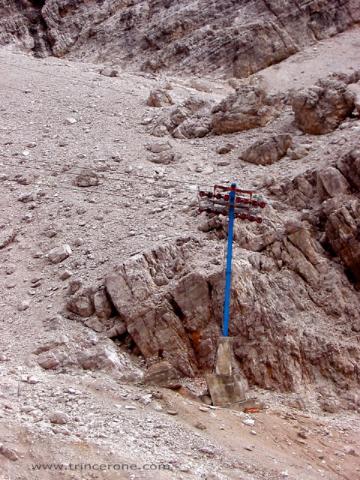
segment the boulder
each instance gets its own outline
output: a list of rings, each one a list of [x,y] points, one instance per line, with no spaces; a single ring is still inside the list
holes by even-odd
[[[210,132],[210,119],[209,114],[211,105],[210,103],[194,95],[191,95],[181,104],[174,108],[170,114],[168,128],[174,138],[198,138],[203,137]]]
[[[143,372],[133,364],[129,356],[123,352],[118,352],[114,344],[110,340],[106,340],[106,343],[102,343],[88,349],[79,353],[77,357],[77,360],[81,367],[87,370],[107,370],[111,372],[123,381],[138,381],[143,379]]]
[[[107,77],[117,77],[119,76],[119,72],[118,70],[111,67],[105,67],[100,70],[100,74]]]
[[[106,369],[120,369],[122,365],[119,357],[114,346],[108,345],[97,345],[82,352],[78,356],[78,360],[81,366],[85,369],[93,370]]]
[[[75,177],[74,181],[74,185],[80,187],[87,187],[98,186],[99,184],[99,179],[98,175],[94,172],[88,169],[84,169],[80,174]]]
[[[18,303],[17,308],[19,312],[23,312],[29,308],[30,306],[30,301],[28,300],[24,300]]]
[[[230,153],[235,147],[236,146],[230,143],[227,143],[227,144],[219,146],[216,148],[216,152],[220,155],[224,155]]]
[[[258,165],[270,165],[280,160],[287,152],[292,143],[292,137],[288,134],[280,134],[278,135],[274,135],[268,138],[259,140],[252,145],[241,155],[241,160]]]
[[[16,451],[12,449],[1,443],[0,444],[0,454],[6,458],[11,461],[17,461],[19,457]]]
[[[328,133],[336,129],[344,119],[351,114],[354,108],[354,95],[347,87],[345,83],[332,79],[320,80],[316,85],[299,91],[293,94],[291,100],[292,106],[295,116],[295,122],[298,128],[306,133],[313,134],[323,134]]]
[[[50,251],[47,255],[48,260],[52,263],[56,264],[60,263],[66,259],[70,256],[72,252],[71,248],[68,244],[64,244],[64,245],[55,248]]]
[[[161,137],[169,133],[176,138],[193,138],[206,136],[210,129],[210,112],[211,104],[207,101],[194,95],[190,95],[185,101],[169,110],[151,119],[149,123],[149,134],[156,136]]]
[[[168,142],[159,142],[146,145],[146,149],[151,153],[147,156],[147,160],[151,161],[153,163],[158,164],[162,164],[167,165],[175,161],[177,155],[173,152],[172,145]]]
[[[39,355],[37,361],[40,366],[44,369],[46,370],[50,370],[55,369],[60,366],[61,362],[53,352],[46,352]]]
[[[67,303],[67,309],[71,312],[82,317],[89,317],[94,314],[95,310],[93,293],[91,289],[83,289],[74,295],[70,297]]]
[[[168,151],[172,149],[172,145],[168,141],[158,142],[148,144],[144,147],[149,151],[154,154],[159,154],[163,152]]]
[[[212,112],[211,127],[212,132],[219,135],[222,134],[233,133],[258,127],[264,126],[268,123],[275,117],[276,113],[275,107],[271,105],[267,96],[266,92],[261,85],[244,84],[236,90],[236,92],[231,94],[213,108]]]
[[[63,425],[67,424],[70,420],[70,417],[65,413],[61,411],[53,411],[49,416],[49,420],[52,424],[59,425]]]
[[[166,90],[158,88],[151,90],[149,96],[147,100],[147,105],[151,107],[154,107],[159,108],[168,106],[173,105],[173,101],[170,95]]]
[[[68,117],[64,120],[64,124],[67,125],[74,125],[79,121],[76,118],[72,117]]]
[[[5,230],[0,230],[0,249],[2,249],[8,246],[15,241],[18,231],[15,229],[3,229]]]
[[[196,116],[184,120],[179,126],[175,128],[172,134],[173,138],[201,138],[205,136],[210,132],[211,124],[210,119],[200,116],[196,117]]]
[[[179,372],[167,361],[164,360],[159,362],[152,364],[147,370],[144,377],[144,382],[150,385],[155,385],[166,388],[177,388],[181,386],[179,382]]]

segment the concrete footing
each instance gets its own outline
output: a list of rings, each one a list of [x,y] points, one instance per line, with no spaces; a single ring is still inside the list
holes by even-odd
[[[235,360],[233,352],[233,339],[229,337],[221,337],[219,343],[216,362],[215,373],[210,374],[206,377],[209,390],[213,405],[224,407],[234,407],[246,399],[247,382],[240,374],[236,373],[235,364]]]

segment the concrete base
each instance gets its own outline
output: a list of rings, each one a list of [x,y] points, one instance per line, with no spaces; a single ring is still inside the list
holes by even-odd
[[[216,364],[215,369],[215,373],[220,376],[232,376],[234,372],[235,359],[233,352],[233,337],[220,337],[219,342],[217,353]]]
[[[247,382],[240,375],[235,373],[235,360],[233,352],[233,339],[228,337],[221,337],[219,343],[217,354],[215,373],[210,374],[206,377],[209,390],[213,405],[217,406],[226,407],[235,406],[246,399],[245,393],[247,388]]]
[[[244,388],[244,384],[241,377],[236,375],[228,376],[213,374],[209,374],[206,378],[208,387],[213,405],[224,407],[234,407],[241,402],[246,399],[245,394],[246,389]]]

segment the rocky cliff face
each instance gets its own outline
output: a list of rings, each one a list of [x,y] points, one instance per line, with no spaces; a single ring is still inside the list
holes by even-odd
[[[283,391],[300,391],[310,385],[314,386],[325,409],[330,409],[336,398],[342,398],[345,406],[357,408],[357,397],[347,392],[357,390],[360,380],[359,364],[360,352],[358,345],[360,300],[358,293],[360,279],[359,226],[359,150],[355,147],[336,160],[308,169],[279,185],[268,185],[268,194],[273,196],[273,205],[267,207],[265,214],[267,221],[260,225],[237,224],[235,231],[237,247],[234,265],[231,335],[235,337],[234,348],[238,365],[250,384]],[[213,368],[222,319],[223,273],[219,240],[226,236],[224,223],[203,215],[198,221],[199,230],[203,233],[202,242],[193,238],[182,239],[132,257],[109,272],[100,288],[102,298],[96,288],[81,290],[69,299],[67,309],[92,328],[135,348],[145,358],[149,368],[158,365],[162,373],[166,364],[170,375],[193,377]],[[258,111],[269,112],[265,124],[274,120],[279,98],[271,101],[259,86],[248,84],[239,88],[215,107],[191,98],[185,106],[173,105],[172,97],[165,91],[158,90],[148,98],[157,100],[155,110],[162,109],[164,133],[191,132],[183,125],[191,120],[207,126],[205,134],[211,132],[218,134],[236,132],[257,126]],[[330,133],[353,112],[355,105],[346,85],[359,79],[357,71],[349,78],[330,80],[298,93],[292,105],[295,124],[304,130],[314,129],[320,136],[323,125]],[[280,134],[253,144],[242,155],[243,160],[268,166],[279,161],[290,150],[296,157],[291,135]],[[299,213],[294,221],[284,220],[282,202]],[[217,123],[222,130],[215,130]]]
[[[360,383],[359,369],[360,351],[356,341],[360,328],[358,313],[360,308],[359,297],[346,276],[317,239],[317,232],[305,223],[290,223],[278,229],[262,225],[257,227],[257,231],[244,225],[237,225],[237,246],[232,295],[232,320],[229,333],[235,337],[234,348],[238,364],[250,384],[270,389],[299,392],[313,384],[322,403],[324,394],[330,403],[335,393],[344,400],[344,405],[356,407],[356,398],[347,394],[350,388],[356,389]],[[150,366],[166,360],[179,375],[191,377],[213,368],[222,317],[223,273],[219,260],[219,245],[216,240],[201,243],[193,239],[180,239],[174,244],[169,244],[152,251],[145,252],[116,267],[105,279],[105,290],[113,310],[113,317],[108,324],[102,320],[100,329],[123,342],[130,337]],[[344,219],[336,208],[326,227],[328,242],[334,245],[345,265],[350,268],[349,263],[358,274],[358,242],[343,241]],[[78,313],[77,307],[82,301],[82,292],[69,299],[68,309]],[[85,321],[94,310],[84,313]],[[114,325],[122,326],[120,330],[114,330]],[[103,309],[97,314],[100,320]],[[90,303],[95,301],[90,295]]]
[[[184,73],[209,73],[213,71],[236,77],[245,77],[267,66],[281,61],[305,46],[343,31],[360,20],[359,0],[318,0],[309,2],[292,0],[287,2],[277,0],[241,1],[230,0],[212,1],[205,0],[176,2],[171,0],[148,1],[142,0],[86,0],[18,0],[14,2],[2,0],[0,4],[0,44],[15,43],[26,49],[42,54],[51,53],[56,56],[68,56],[95,61],[105,61],[140,66],[144,69],[154,71],[169,69]]]
[[[321,169],[310,170],[297,177],[291,182],[282,186],[282,193],[287,200],[294,203],[298,208],[310,208],[311,213],[307,212],[304,217],[309,219],[318,232],[318,237],[327,250],[341,259],[345,268],[345,271],[354,285],[358,287],[360,282],[359,265],[360,258],[359,239],[359,182],[358,173],[359,169],[360,153],[358,149],[354,149],[343,156],[338,162]]]
[[[47,27],[41,12],[45,2],[38,0],[18,0],[14,1],[0,0],[0,45],[13,44],[23,49],[42,55],[47,55],[52,54],[47,35]]]

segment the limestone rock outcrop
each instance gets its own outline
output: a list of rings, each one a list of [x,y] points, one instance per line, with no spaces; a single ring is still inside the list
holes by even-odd
[[[149,366],[145,375],[144,380],[146,384],[161,386],[167,388],[176,388],[180,386],[179,378],[179,374],[176,370],[170,363],[165,360],[162,360]]]
[[[292,143],[292,137],[288,134],[278,134],[258,141],[252,145],[241,155],[241,160],[258,165],[270,165],[280,160],[287,152]]]
[[[356,191],[360,191],[360,149],[358,148],[352,150],[342,157],[337,163],[337,167],[347,179],[350,184]]]
[[[313,384],[315,388],[325,382],[339,394],[352,386],[359,385],[360,379],[357,367],[360,357],[360,351],[353,339],[359,323],[360,300],[349,279],[332,261],[327,252],[306,223],[292,222],[277,230],[269,225],[238,224],[236,229],[230,334],[234,337],[234,349],[239,368],[251,384],[283,391],[300,391],[305,385]],[[135,256],[114,268],[105,279],[106,292],[114,307],[114,312],[126,331],[122,330],[123,338],[130,337],[148,364],[149,371],[146,377],[150,383],[160,383],[175,387],[180,376],[192,376],[211,370],[214,364],[218,340],[221,330],[223,290],[223,270],[217,259],[221,253],[212,240],[207,246],[194,239],[178,239],[176,243],[168,244]],[[354,262],[348,251],[342,250],[343,260]],[[330,328],[333,333],[330,339],[326,333]]]
[[[244,77],[286,58],[305,46],[343,31],[360,20],[358,1],[325,0],[307,3],[300,8],[295,0],[284,3],[276,0],[252,2],[239,2],[232,0],[223,0],[211,3],[207,0],[170,2],[166,0],[151,3],[147,0],[128,1],[96,0],[22,0],[16,1],[0,0],[0,44],[14,43],[30,51],[62,57],[66,55],[93,61],[121,60],[125,64],[134,64],[146,70],[155,71],[169,69],[186,73],[208,73],[218,70],[226,72],[229,76]]]
[[[19,1],[0,0],[0,45],[13,44],[17,47],[33,52],[37,55],[45,56],[52,53],[48,40],[46,24],[44,24],[41,9],[46,1],[19,0]]]
[[[312,209],[318,207],[324,201],[336,197],[351,193],[351,183],[356,177],[355,171],[350,175],[343,175],[341,168],[334,164],[323,168],[315,169],[310,169],[299,175],[290,181],[285,182],[280,188],[281,192],[279,194],[281,197],[286,198],[287,203],[294,206],[299,209],[307,208]],[[345,173],[345,164],[343,170]]]
[[[211,129],[214,134],[224,134],[238,132],[258,127],[264,126],[276,116],[276,108],[272,99],[268,97],[266,92],[260,84],[243,83],[235,92],[231,94],[213,108],[212,113]]]
[[[140,255],[122,265],[106,278],[106,288],[120,316],[125,322],[129,333],[145,358],[163,358],[175,366],[180,373],[187,376],[194,376],[199,364],[211,365],[213,358],[208,359],[205,352],[213,353],[217,329],[216,325],[208,323],[210,314],[208,298],[208,285],[206,279],[197,272],[190,272],[187,261],[195,250],[195,245],[192,240],[183,245],[166,246],[158,250]],[[196,352],[201,350],[204,354],[197,360]],[[192,292],[191,297],[187,296],[190,287]]]
[[[326,225],[325,230],[329,243],[334,251],[341,259],[345,267],[348,274],[357,286],[360,286],[360,199],[353,199],[342,205],[329,215]]]
[[[149,128],[149,134],[160,137],[169,134],[175,138],[198,138],[203,137],[210,132],[211,124],[210,114],[211,104],[207,101],[196,96],[192,95],[180,104],[165,110],[151,120]]]
[[[354,102],[355,108],[359,116],[360,114],[360,82],[356,82],[358,83],[351,84],[349,85],[349,89],[354,95]]]
[[[173,104],[173,101],[169,93],[162,89],[158,88],[151,91],[147,100],[147,105],[151,107],[159,108]]]
[[[356,96],[348,89],[346,84],[332,79],[326,80],[321,80],[314,86],[300,91],[294,94],[292,100],[292,106],[295,116],[295,123],[303,132],[311,134],[323,134],[328,133],[336,129],[345,118],[351,114],[355,106],[354,100]]]
[[[358,288],[360,284],[360,204],[358,196],[360,189],[360,153],[358,149],[353,149],[331,165],[307,171],[297,177],[292,181],[283,185],[281,195],[287,198],[287,201],[299,209],[309,209],[308,218],[322,237],[322,242],[332,255],[336,255],[341,260],[345,272],[354,286]]]

